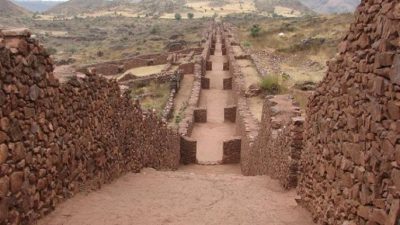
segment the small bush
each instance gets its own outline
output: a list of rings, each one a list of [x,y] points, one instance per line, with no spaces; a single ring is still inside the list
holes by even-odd
[[[255,26],[254,24],[250,30],[250,34],[252,37],[256,37],[259,36],[259,35],[261,31],[261,27],[257,24],[255,24]]]
[[[175,19],[179,21],[179,20],[183,19],[182,18],[181,14],[177,13],[175,15]]]
[[[261,80],[260,83],[261,88],[269,94],[278,94],[283,92],[284,88],[280,83],[279,81],[279,77],[276,75],[268,75]]]
[[[194,18],[194,14],[192,13],[188,13],[187,16],[189,19],[193,19]]]

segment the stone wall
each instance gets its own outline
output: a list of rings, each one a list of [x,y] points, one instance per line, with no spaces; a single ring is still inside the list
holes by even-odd
[[[299,109],[289,96],[272,96],[265,100],[263,107],[262,118],[261,123],[255,118],[250,109],[248,101],[246,97],[244,76],[236,60],[232,46],[232,43],[237,43],[233,35],[230,31],[230,26],[225,24],[224,28],[225,32],[224,36],[229,65],[227,67],[232,75],[232,87],[234,92],[237,111],[235,117],[237,124],[237,131],[241,138],[241,153],[240,162],[243,175],[262,175],[267,174],[279,180],[284,188],[289,188],[296,187],[299,174],[299,163],[300,157],[303,147],[302,141],[303,131],[303,121],[300,115]],[[288,103],[281,107],[279,102]]]
[[[400,2],[392,0],[363,0],[355,13],[355,20],[339,47],[339,55],[328,63],[329,71],[309,101],[305,131],[305,150],[302,157],[302,175],[298,191],[301,197],[300,202],[313,213],[315,220],[322,224],[375,224],[394,225],[399,223],[400,205],[400,54]]]
[[[176,169],[180,161],[179,146],[179,135],[171,130],[152,113],[143,112],[138,105],[133,105],[127,96],[121,96],[118,84],[92,74],[82,78],[75,77],[63,85],[54,77],[52,60],[35,40],[31,39],[27,30],[2,30],[0,34],[0,174],[0,224],[33,224],[36,219],[52,211],[61,201],[72,196],[83,187],[98,187],[128,172],[136,172],[145,167],[153,167],[157,169]]]
[[[194,113],[195,109],[197,109],[200,98],[200,93],[202,86],[202,81],[205,75],[206,69],[206,63],[210,55],[211,38],[212,34],[211,35],[212,26],[210,26],[204,36],[205,41],[203,44],[203,50],[201,55],[195,57],[194,70],[194,79],[190,97],[189,96],[188,105],[186,109],[184,117],[179,124],[179,133],[183,136],[189,137],[191,135],[194,123]]]
[[[233,164],[240,163],[241,147],[241,139],[240,137],[236,137],[231,139],[223,141],[223,156],[222,163],[225,164]]]

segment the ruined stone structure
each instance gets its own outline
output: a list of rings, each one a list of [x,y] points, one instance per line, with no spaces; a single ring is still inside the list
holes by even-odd
[[[340,54],[333,60],[328,63],[329,71],[309,101],[305,131],[305,147],[302,157],[302,175],[298,191],[301,197],[300,202],[312,212],[316,220],[322,224],[373,224],[392,225],[397,224],[400,211],[400,80],[399,34],[400,22],[400,2],[391,0],[363,0],[355,13],[356,19],[339,47]]]
[[[117,83],[108,81],[94,74],[89,74],[81,78],[75,77],[63,85],[54,77],[52,61],[41,46],[32,38],[27,30],[2,30],[0,34],[0,193],[0,224],[33,224],[35,220],[51,211],[63,200],[70,197],[84,187],[99,187],[102,183],[107,183],[127,172],[136,172],[145,167],[153,167],[157,169],[176,169],[179,164],[179,135],[171,130],[152,113],[143,112],[138,105],[133,105],[128,97],[122,97]]]
[[[268,97],[264,103],[261,123],[256,119],[250,110],[245,87],[244,75],[239,66],[236,60],[239,58],[250,58],[246,55],[235,55],[233,48],[238,42],[232,33],[230,25],[225,23],[225,33],[226,51],[229,58],[229,63],[225,66],[231,73],[233,78],[230,82],[235,94],[236,108],[236,114],[234,117],[238,122],[237,130],[241,137],[241,153],[240,162],[243,175],[263,175],[267,174],[274,178],[278,179],[285,188],[291,188],[296,187],[299,174],[299,163],[300,157],[303,147],[303,126],[304,120],[301,116],[299,109],[293,101],[286,95],[282,96]],[[230,118],[232,115],[227,114],[226,117]],[[226,114],[230,111],[227,107]],[[285,105],[280,102],[288,103]]]

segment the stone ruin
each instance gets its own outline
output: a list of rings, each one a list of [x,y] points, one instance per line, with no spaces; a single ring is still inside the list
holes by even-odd
[[[116,82],[88,73],[82,78],[75,77],[62,85],[54,76],[52,60],[42,47],[30,35],[29,30],[0,30],[0,193],[0,224],[33,224],[35,220],[50,212],[63,200],[70,197],[83,188],[96,188],[128,172],[136,172],[145,167],[152,167],[158,169],[177,169],[180,159],[179,134],[169,129],[154,113],[144,112],[127,97],[122,95]]]
[[[236,121],[239,137],[226,143],[227,149],[234,148],[240,150],[223,156],[227,163],[240,161],[243,175],[269,175],[279,180],[285,188],[297,188],[299,196],[296,200],[313,214],[315,221],[320,224],[345,225],[398,225],[400,212],[400,43],[400,3],[393,0],[363,0],[357,10],[355,21],[340,45],[338,57],[328,63],[329,71],[310,99],[304,119],[296,104],[287,96],[272,96],[265,99],[261,123],[255,119],[250,110],[242,74],[232,47],[239,45],[232,32],[229,24],[223,24],[223,49],[228,57],[223,69],[230,71],[232,78],[224,80],[224,88],[233,89],[235,104],[225,108],[225,117],[231,121]],[[120,93],[117,83],[88,72],[83,78],[75,78],[64,84],[60,84],[53,74],[53,66],[50,58],[36,41],[29,38],[29,32],[25,30],[4,30],[0,32],[0,165],[0,220],[4,224],[30,224],[56,207],[59,202],[70,197],[84,186],[97,187],[112,180],[129,171],[137,171],[146,166],[162,169],[176,169],[179,163],[193,163],[196,159],[196,143],[189,138],[193,123],[204,116],[203,111],[197,108],[201,89],[210,85],[204,75],[206,70],[212,67],[208,60],[213,51],[214,23],[206,34],[201,55],[196,57],[192,67],[195,77],[187,109],[179,126],[179,134],[171,130],[152,113],[145,112]],[[287,98],[288,110],[284,111],[279,98]]]
[[[350,30],[339,46],[339,55],[328,63],[329,69],[327,75],[317,88],[308,105],[306,122],[304,130],[304,149],[301,162],[301,175],[298,190],[300,197],[299,202],[312,212],[316,220],[322,224],[370,224],[393,225],[399,223],[400,203],[400,57],[400,2],[391,0],[363,0],[355,13],[355,22],[350,26]]]

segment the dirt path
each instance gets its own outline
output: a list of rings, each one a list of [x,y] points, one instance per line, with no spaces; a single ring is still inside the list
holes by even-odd
[[[207,107],[207,123],[201,124],[195,124],[191,137],[197,140],[197,159],[199,164],[217,164],[221,163],[223,155],[223,141],[236,135],[236,128],[234,123],[224,122],[224,107],[233,103],[233,95],[231,90],[223,90],[223,79],[231,76],[229,72],[223,70],[223,63],[227,60],[226,56],[222,55],[220,35],[217,35],[217,41],[214,55],[210,56],[210,60],[212,63],[212,71],[207,71],[206,77],[210,79],[210,90],[201,90],[200,101],[200,107]]]
[[[284,192],[278,183],[265,176],[251,177],[246,177],[236,174],[237,170],[233,167],[220,166],[216,169],[212,166],[195,166],[195,168],[189,167],[177,172],[158,172],[151,169],[146,169],[139,174],[128,174],[109,185],[105,185],[101,190],[87,194],[80,194],[62,204],[52,213],[40,221],[37,225],[162,225],[166,224],[181,225],[296,225],[309,225],[313,224],[308,213],[297,205],[294,200],[295,192]],[[221,171],[217,173],[209,174],[208,171]]]

